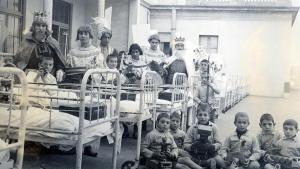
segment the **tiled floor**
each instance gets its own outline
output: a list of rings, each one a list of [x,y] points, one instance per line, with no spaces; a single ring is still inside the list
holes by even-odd
[[[249,96],[234,107],[225,114],[221,114],[216,122],[220,131],[220,136],[224,139],[228,134],[234,130],[234,126],[233,122],[235,113],[241,111],[249,113],[251,123],[249,128],[253,131],[253,134],[256,134],[259,129],[259,119],[261,114],[265,113],[269,113],[273,114],[277,124],[276,127],[279,131],[282,131],[282,124],[284,120],[288,118],[292,118],[300,122],[300,91],[293,91],[288,98],[275,98],[261,97]],[[34,155],[26,155],[24,165],[25,163],[25,169],[40,169],[41,164],[46,169],[71,169],[75,168],[75,155],[41,155],[38,157]],[[101,149],[97,158],[92,158],[84,156],[83,163],[83,169],[111,169],[111,162],[112,146],[107,144],[103,140]],[[136,140],[132,139],[124,139],[122,146],[122,151],[118,159],[118,169],[124,161],[129,160],[133,160],[134,158],[136,147]]]

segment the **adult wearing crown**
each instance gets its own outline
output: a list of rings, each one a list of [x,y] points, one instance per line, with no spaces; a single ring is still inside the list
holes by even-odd
[[[185,38],[181,36],[176,36],[176,37],[174,40],[174,45],[175,49],[173,51],[173,55],[170,57],[166,59],[166,65],[164,66],[168,71],[169,74],[166,80],[168,84],[169,83],[172,83],[172,80],[175,73],[183,73],[187,74],[188,77],[190,77],[195,73],[195,69],[193,61],[194,57],[194,55],[193,50],[187,47]]]
[[[18,68],[23,70],[30,69],[38,69],[38,58],[45,57],[52,57],[54,61],[54,67],[51,73],[56,77],[58,82],[62,82],[64,74],[64,69],[66,66],[64,57],[61,52],[58,43],[55,39],[51,37],[51,31],[48,29],[47,16],[45,12],[35,12],[33,22],[29,33],[25,35],[24,41],[20,45],[14,58],[14,62]]]

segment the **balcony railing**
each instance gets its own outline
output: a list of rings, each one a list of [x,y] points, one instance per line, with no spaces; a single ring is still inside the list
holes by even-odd
[[[147,2],[152,5],[188,5],[207,6],[261,6],[280,7],[288,7],[292,6],[292,0],[144,0]]]

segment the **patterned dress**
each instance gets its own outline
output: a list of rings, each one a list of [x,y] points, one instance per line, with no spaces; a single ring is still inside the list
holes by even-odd
[[[104,58],[99,49],[93,46],[91,46],[86,48],[80,47],[75,48],[70,51],[67,57],[67,64],[71,67],[96,67],[103,68],[104,66],[104,62],[105,62]]]

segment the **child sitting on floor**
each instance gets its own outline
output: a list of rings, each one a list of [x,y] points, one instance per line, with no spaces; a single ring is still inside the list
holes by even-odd
[[[262,155],[266,153],[267,152],[271,151],[275,148],[275,144],[277,143],[280,138],[281,140],[281,135],[278,131],[274,129],[275,125],[275,122],[273,117],[271,114],[265,113],[267,114],[263,114],[260,119],[260,124],[259,124],[262,130],[258,133],[257,138],[259,146],[262,151]],[[274,167],[270,166],[272,164],[265,163],[262,158],[260,161],[260,163],[265,167],[263,168],[267,169],[271,167],[272,168]]]
[[[281,167],[285,169],[292,169],[299,168],[300,166],[299,161],[298,163],[296,160],[294,165],[291,158],[295,158],[295,157],[299,158],[300,156],[300,138],[297,134],[299,130],[297,121],[293,119],[289,119],[284,121],[283,126],[284,137],[279,140],[275,145],[278,149],[279,147],[279,154],[274,154],[281,156],[290,158],[288,163],[280,163]],[[272,157],[268,156],[270,157],[267,157],[268,161],[273,161]],[[275,167],[269,167],[269,169],[275,169]],[[295,165],[297,166],[292,166]]]
[[[178,149],[173,137],[169,131],[170,123],[170,116],[166,113],[162,113],[158,115],[157,120],[157,125],[156,129],[155,129],[146,135],[141,148],[142,155],[147,159],[146,165],[147,169],[157,169],[163,163],[166,165],[171,166],[172,168],[176,168],[180,169],[184,168],[189,168],[185,166],[177,163]]]
[[[238,112],[235,116],[234,123],[236,127],[236,129],[233,134],[229,135],[225,140],[223,147],[223,157],[225,157],[227,162],[230,164],[229,169],[236,169],[234,168],[238,167],[241,169],[257,169],[261,168],[257,160],[261,157],[258,143],[256,137],[254,137],[250,135],[250,131],[247,129],[250,123],[248,114],[243,112]]]
[[[215,124],[209,121],[209,117],[210,107],[208,104],[204,103],[198,106],[197,111],[197,116],[198,122],[194,125],[189,128],[187,132],[186,136],[184,140],[184,146],[185,150],[189,152],[193,156],[193,160],[200,164],[202,166],[208,166],[212,169],[216,169],[216,167],[222,168],[226,167],[224,162],[220,155],[218,155],[218,151],[219,151],[221,147],[221,143],[218,134],[218,130]]]
[[[175,141],[178,148],[178,163],[183,164],[191,168],[192,169],[202,169],[202,167],[201,167],[191,160],[191,155],[190,157],[189,153],[184,150],[183,149],[183,145],[185,136],[185,132],[179,128],[180,124],[180,117],[179,113],[175,112],[173,112],[170,117],[171,122],[170,123],[170,132],[173,136]]]

